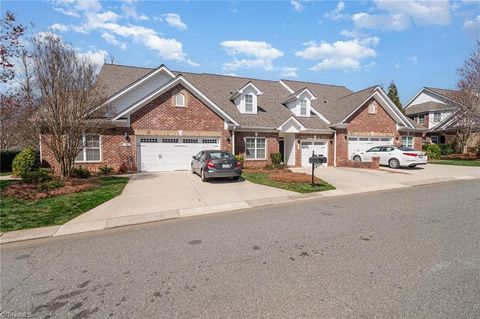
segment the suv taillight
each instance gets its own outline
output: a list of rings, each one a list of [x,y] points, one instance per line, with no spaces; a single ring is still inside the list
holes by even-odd
[[[212,161],[208,161],[207,163],[207,167],[210,168],[215,168],[215,166],[213,162]]]
[[[403,153],[404,155],[409,156],[415,157],[419,155],[416,153]]]

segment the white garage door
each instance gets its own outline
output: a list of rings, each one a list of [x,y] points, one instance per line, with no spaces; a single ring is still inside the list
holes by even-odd
[[[377,146],[388,145],[392,145],[392,137],[348,137],[348,158],[352,160],[353,153],[357,152],[366,151],[371,148]]]
[[[140,171],[145,172],[165,171],[186,170],[190,169],[190,164],[193,156],[203,150],[220,149],[219,139],[210,137],[171,137],[149,136],[147,137],[140,137],[138,141],[138,153],[139,157]]]
[[[327,157],[328,155],[328,147],[326,141],[311,141],[305,140],[307,141],[301,141],[302,167],[308,167],[312,165],[309,163],[309,159],[312,155],[312,151],[314,151],[316,156],[317,155],[322,155]]]

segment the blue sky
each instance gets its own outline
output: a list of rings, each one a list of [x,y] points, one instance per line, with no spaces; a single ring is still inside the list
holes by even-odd
[[[456,82],[456,70],[474,49],[476,40],[480,38],[480,1],[373,1],[230,1],[218,2],[182,1],[174,2],[140,1],[54,0],[50,1],[3,1],[2,12],[10,10],[17,14],[18,21],[29,26],[30,35],[40,32],[51,32],[59,35],[84,54],[99,63],[109,54],[115,57],[116,63],[148,67],[155,67],[163,63],[173,70],[227,74],[266,79],[286,78],[347,86],[353,90],[359,90],[371,85],[380,84],[386,88],[392,79],[397,83],[402,101],[406,102],[423,86],[453,88]]]

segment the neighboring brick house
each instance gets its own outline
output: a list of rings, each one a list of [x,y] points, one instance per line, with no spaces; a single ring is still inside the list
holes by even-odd
[[[189,169],[191,157],[203,149],[223,149],[238,154],[244,154],[247,166],[264,166],[271,162],[270,153],[281,153],[285,164],[289,166],[309,166],[308,159],[313,152],[326,156],[328,166],[337,166],[337,160],[351,159],[351,154],[356,151],[369,149],[373,146],[392,144],[410,146],[420,150],[425,129],[410,120],[402,114],[378,85],[358,92],[351,92],[347,87],[289,80],[271,81],[211,74],[205,74],[171,71],[163,65],[155,69],[109,64],[104,64],[98,77],[98,83],[104,87],[109,98],[106,103],[112,108],[113,114],[109,120],[111,128],[99,135],[89,134],[84,137],[85,147],[77,157],[76,164],[95,170],[104,165],[124,170],[141,171],[164,171]],[[44,147],[41,151],[42,159],[50,163],[53,167],[57,166],[49,150]]]

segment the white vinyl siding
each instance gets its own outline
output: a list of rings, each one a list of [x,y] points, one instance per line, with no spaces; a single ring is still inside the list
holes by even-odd
[[[79,154],[75,157],[75,162],[101,162],[101,150],[100,135],[82,135],[82,141],[83,147]]]
[[[265,160],[266,158],[266,139],[264,138],[245,138],[246,159]]]
[[[408,147],[412,147],[413,149],[413,137],[411,136],[402,136],[402,146]]]

